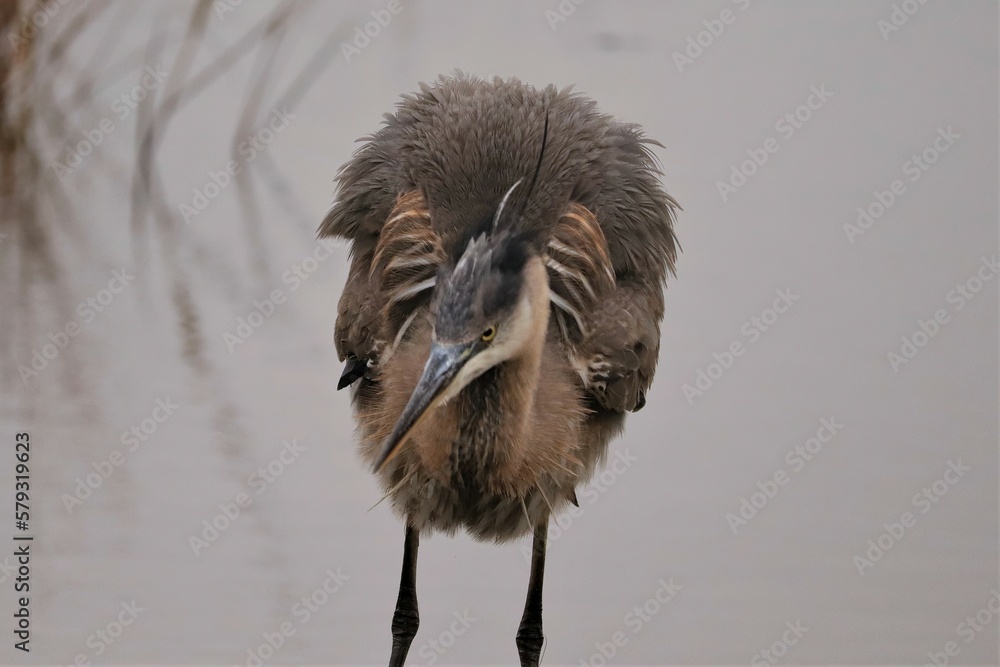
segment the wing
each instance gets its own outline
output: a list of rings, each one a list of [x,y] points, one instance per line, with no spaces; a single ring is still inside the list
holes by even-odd
[[[440,240],[431,227],[429,211],[422,195],[416,190],[398,196],[372,247],[367,252],[356,249],[343,295],[340,300],[336,330],[337,348],[341,358],[347,362],[339,387],[346,386],[365,376],[374,381],[380,363],[393,353],[418,313],[427,306],[439,267],[445,257]]]
[[[593,302],[585,317],[586,335],[577,343],[570,342],[570,351],[586,388],[600,407],[617,411],[642,409],[655,372],[659,349],[660,327],[664,309],[663,290],[668,272],[673,273],[678,247],[674,232],[674,214],[679,205],[663,188],[656,160],[649,148],[650,144],[660,145],[646,137],[638,126],[608,120],[596,168],[580,170],[571,198],[573,202],[558,224],[563,230],[571,223],[597,226],[603,235],[592,229],[575,249],[594,258],[592,264],[609,263],[615,285]],[[592,267],[587,270],[597,280],[597,270]],[[594,248],[601,237],[607,246]]]
[[[441,241],[432,228],[429,210],[422,194],[417,190],[400,195],[380,233],[372,261],[371,274],[377,290],[384,298],[384,314],[389,336],[395,337],[411,313],[421,304],[427,301],[435,282],[438,270],[444,259]]]
[[[593,314],[600,304],[615,288],[615,278],[604,233],[593,214],[582,205],[570,203],[552,230],[546,246],[544,260],[548,271],[550,295],[553,306],[553,315],[565,340],[575,347],[579,346],[587,337],[591,328],[589,324]]]
[[[616,274],[605,235],[595,215],[579,203],[570,203],[553,230],[547,246],[545,259],[549,274],[553,316],[563,337],[571,363],[577,371],[586,390],[595,402],[604,409],[620,411],[641,409],[645,403],[645,394],[653,380],[659,349],[659,323],[663,314],[663,301],[659,277],[654,275],[645,280],[635,280],[624,272]]]
[[[379,350],[385,345],[382,336],[382,306],[381,295],[376,291],[370,272],[373,250],[361,251],[355,246],[346,284],[338,306],[338,314],[335,329],[335,342],[340,360],[347,362],[337,388],[349,386],[369,372],[369,361],[377,359]]]
[[[659,323],[663,314],[663,298],[659,289],[651,290],[648,286],[631,282],[619,282],[612,294],[603,300],[590,318],[591,329],[587,338],[578,349],[577,365],[586,386],[599,405],[606,409],[618,411],[637,411],[645,405],[645,396],[653,380],[659,352]]]

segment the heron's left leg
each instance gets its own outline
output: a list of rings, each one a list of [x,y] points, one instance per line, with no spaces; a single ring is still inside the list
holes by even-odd
[[[527,596],[524,610],[516,637],[521,667],[538,667],[544,640],[542,625],[542,594],[547,535],[548,516],[546,516],[535,526],[533,540],[533,551]]]
[[[419,626],[419,619],[416,590],[416,566],[419,541],[419,531],[407,522],[405,538],[402,571],[397,603],[392,622],[392,632],[393,640],[389,667],[403,667],[410,646]]]

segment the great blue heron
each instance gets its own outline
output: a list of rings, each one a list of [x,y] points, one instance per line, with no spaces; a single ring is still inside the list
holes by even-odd
[[[533,551],[528,594],[516,640],[522,665],[538,665],[542,648],[542,587],[548,518],[567,503],[576,503],[575,487],[588,480],[605,455],[609,440],[623,429],[624,413],[642,408],[657,364],[665,278],[673,269],[677,248],[673,228],[675,202],[663,189],[642,129],[600,113],[591,99],[550,86],[541,91],[515,79],[486,81],[458,73],[403,97],[396,111],[339,172],[337,201],[321,225],[319,234],[351,240],[351,264],[336,323],[336,347],[346,366],[338,388],[352,384],[363,458],[371,465],[406,526],[402,574],[392,628],[391,666],[402,665],[419,624],[415,583],[418,536],[422,531],[466,529],[475,539],[503,542],[533,531]]]

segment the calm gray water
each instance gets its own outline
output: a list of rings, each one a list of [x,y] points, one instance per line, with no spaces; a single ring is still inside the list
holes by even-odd
[[[658,139],[666,186],[684,207],[678,229],[684,251],[669,290],[660,364],[648,405],[611,449],[621,463],[580,492],[581,508],[552,529],[545,594],[546,664],[771,664],[782,664],[989,663],[998,662],[998,266],[997,5],[989,2],[895,2],[836,2],[525,2],[406,2],[363,48],[342,50],[387,2],[311,4],[292,22],[278,55],[249,56],[176,112],[157,155],[168,223],[129,224],[136,123],[150,99],[119,116],[113,102],[139,82],[147,43],[164,31],[163,69],[171,70],[190,11],[183,3],[115,4],[81,32],[74,47],[82,55],[49,74],[79,130],[111,117],[116,129],[62,182],[49,170],[44,184],[65,194],[76,218],[67,223],[53,204],[47,215],[59,277],[18,283],[31,261],[18,234],[0,241],[6,356],[0,419],[4,445],[0,479],[0,553],[11,553],[13,434],[28,431],[32,441],[32,653],[12,648],[13,578],[0,571],[1,661],[8,663],[256,664],[385,664],[402,547],[402,529],[372,481],[355,453],[348,395],[334,391],[340,373],[331,333],[346,268],[346,248],[317,246],[313,231],[331,202],[334,173],[402,92],[452,69],[570,85]],[[418,578],[422,624],[409,658],[412,664],[511,664],[528,572],[526,542],[500,547],[434,535],[421,544]],[[215,4],[194,71],[213,62],[277,5],[246,2],[221,15]],[[129,69],[94,92],[88,116],[70,98],[87,58],[110,41]],[[253,127],[281,127],[240,152],[236,126],[264,61],[277,57]],[[283,103],[280,97],[331,32],[334,46],[309,92]],[[36,377],[16,370],[72,322],[81,328]],[[246,193],[233,183],[215,190],[232,152],[254,179]],[[259,200],[258,222],[239,202],[248,195]],[[64,146],[51,145],[43,162],[64,158]],[[65,26],[74,8],[52,22]]]

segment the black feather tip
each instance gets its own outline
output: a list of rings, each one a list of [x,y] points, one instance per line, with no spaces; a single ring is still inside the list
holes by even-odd
[[[352,384],[364,375],[366,370],[367,364],[364,360],[359,359],[353,355],[348,358],[337,386],[338,391]]]

